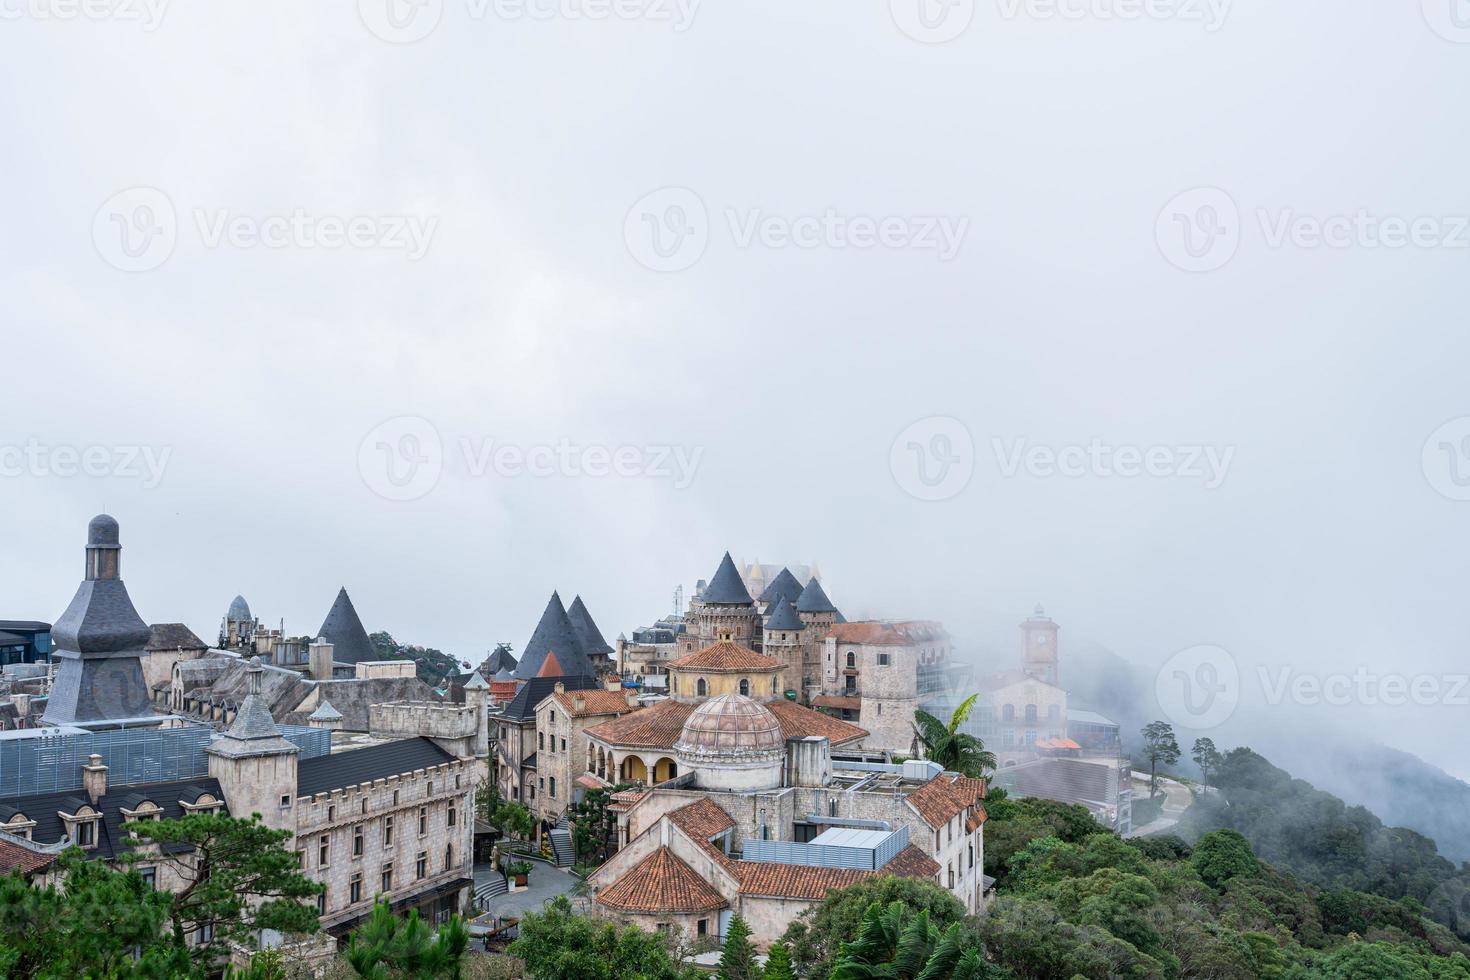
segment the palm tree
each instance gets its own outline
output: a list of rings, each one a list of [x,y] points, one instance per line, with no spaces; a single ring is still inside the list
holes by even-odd
[[[927,910],[915,915],[905,904],[895,901],[885,908],[874,902],[867,910],[857,939],[845,945],[831,976],[832,980],[980,980],[993,975],[976,946],[966,946],[961,922],[942,930],[931,922]]]
[[[941,765],[947,770],[978,778],[985,776],[998,765],[994,754],[987,750],[980,738],[960,730],[968,718],[979,696],[975,694],[969,697],[954,710],[947,724],[921,709],[915,712],[914,728],[918,739],[923,746],[927,758]]]

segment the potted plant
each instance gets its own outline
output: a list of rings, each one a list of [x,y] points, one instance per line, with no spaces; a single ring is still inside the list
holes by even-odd
[[[516,861],[509,864],[506,871],[507,875],[513,878],[517,887],[525,887],[528,881],[528,877],[531,870],[531,864],[526,861]]]

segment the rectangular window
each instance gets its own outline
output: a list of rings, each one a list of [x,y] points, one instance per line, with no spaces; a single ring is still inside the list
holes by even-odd
[[[336,811],[335,805],[329,805],[327,818],[329,823],[335,821]]]
[[[567,747],[565,738],[560,738],[560,750],[565,753]]]
[[[445,870],[447,871],[453,867],[454,863],[454,849],[452,843],[446,847],[445,856]]]
[[[283,809],[287,809],[290,807],[292,798],[289,794],[283,794],[280,798],[280,807]]]
[[[144,882],[150,890],[156,888],[156,883],[157,871],[156,867],[149,866],[139,869]]]
[[[319,866],[325,867],[329,864],[330,842],[330,837],[327,833],[319,836]]]
[[[349,904],[358,904],[362,899],[362,875],[360,872],[353,874],[350,880],[349,897]]]
[[[889,654],[885,653],[881,653],[877,655],[877,662],[878,666],[889,666],[890,663]]]
[[[708,919],[700,919],[697,923],[697,935],[701,937],[706,936],[708,931]]]
[[[386,848],[393,844],[394,816],[388,816],[384,818],[383,827],[383,843]]]
[[[421,880],[425,878],[427,874],[427,852],[423,851],[418,853],[416,863],[416,875],[417,879]]]
[[[353,835],[352,854],[354,858],[358,858],[362,856],[364,852],[364,829],[362,825],[356,825],[353,829]]]
[[[196,945],[203,945],[212,941],[214,937],[214,926],[211,924],[201,924],[196,931]]]
[[[452,827],[456,826],[457,813],[455,808],[452,804],[448,809],[447,814],[447,826]]]
[[[418,819],[418,833],[421,837],[427,834],[427,807],[420,807]]]
[[[84,821],[76,825],[77,831],[77,838],[76,843],[81,847],[86,848],[94,846],[96,842],[96,825],[94,821]]]
[[[385,894],[391,892],[392,888],[393,872],[393,864],[390,862],[383,865],[381,875],[381,892]]]
[[[327,893],[325,887],[323,891],[316,896],[316,904],[319,915],[325,915],[327,910]]]

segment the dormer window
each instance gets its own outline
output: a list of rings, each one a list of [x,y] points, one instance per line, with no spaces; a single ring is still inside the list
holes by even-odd
[[[24,813],[16,812],[10,816],[5,824],[0,824],[0,830],[18,837],[28,840],[32,840],[32,830],[36,826],[36,822],[27,818]]]
[[[85,849],[96,847],[98,835],[97,825],[100,820],[100,814],[89,805],[79,806],[75,814],[59,813],[67,828],[68,836],[72,843]]]

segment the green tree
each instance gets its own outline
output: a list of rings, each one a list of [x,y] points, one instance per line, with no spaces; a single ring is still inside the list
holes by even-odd
[[[508,837],[529,838],[534,831],[535,821],[529,809],[519,803],[504,801],[493,813],[490,823]]]
[[[297,851],[286,846],[292,832],[268,828],[254,814],[249,820],[215,814],[194,814],[177,819],[125,823],[122,828],[134,836],[139,846],[127,859],[130,863],[142,861],[167,867],[182,885],[178,890],[166,893],[170,905],[169,920],[176,946],[190,946],[195,963],[208,964],[224,953],[230,941],[249,947],[260,929],[270,929],[289,934],[313,933],[318,930],[318,915],[314,899],[322,887],[300,872]]]
[[[755,950],[749,939],[750,929],[742,917],[737,914],[731,919],[723,944],[722,952],[717,973],[719,980],[760,980],[761,972],[755,961]]]
[[[844,944],[838,961],[831,974],[831,980],[968,980],[977,980],[993,975],[985,963],[975,937],[966,935],[961,924],[957,922],[942,930],[931,922],[927,911],[913,912],[901,902],[895,901],[884,907],[875,902],[865,912],[861,929],[854,941]]]
[[[462,976],[463,962],[469,944],[469,932],[459,916],[453,916],[436,931],[419,917],[417,910],[411,910],[404,919],[394,915],[387,900],[376,902],[368,920],[352,933],[343,957],[358,975],[369,980],[387,980],[391,977],[407,980],[427,980],[446,977],[456,980]]]
[[[1154,721],[1142,728],[1145,756],[1149,760],[1150,772],[1150,797],[1157,793],[1157,770],[1160,765],[1169,766],[1177,763],[1182,754],[1171,725],[1163,721]]]
[[[585,864],[602,864],[615,846],[617,815],[610,808],[612,794],[620,791],[627,787],[621,786],[589,790],[581,801],[573,804],[568,809],[568,816],[572,826],[574,846],[579,860]]]
[[[1211,774],[1217,771],[1223,758],[1211,738],[1203,737],[1195,740],[1192,747],[1191,757],[1201,771],[1204,787],[1209,787]]]
[[[1230,880],[1237,877],[1252,877],[1259,872],[1259,864],[1245,837],[1234,830],[1223,829],[1210,832],[1202,837],[1194,847],[1191,862],[1201,879],[1213,888],[1220,889]]]
[[[984,777],[996,767],[996,758],[975,735],[959,731],[970,715],[979,696],[975,694],[969,697],[954,710],[948,723],[943,722],[934,716],[921,710],[915,712],[914,730],[923,747],[927,758],[942,765],[947,770],[978,778]]]
[[[914,913],[927,912],[931,922],[942,928],[963,920],[966,914],[964,905],[947,890],[929,881],[879,876],[830,893],[789,926],[783,938],[789,944],[795,967],[806,978],[824,978],[828,976],[841,950],[842,943],[851,940],[862,927],[868,908],[875,903],[885,907],[897,900]]]
[[[777,941],[770,949],[767,962],[762,975],[762,980],[796,980],[791,957],[790,949],[784,941]]]
[[[684,980],[693,976],[693,971],[673,961],[662,939],[630,925],[621,928],[574,914],[566,896],[556,896],[540,913],[528,913],[519,923],[519,935],[508,951],[523,961],[527,977],[538,980]]]

